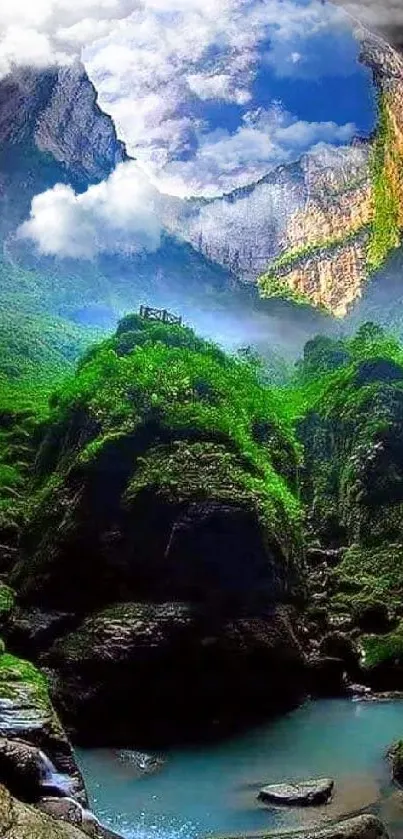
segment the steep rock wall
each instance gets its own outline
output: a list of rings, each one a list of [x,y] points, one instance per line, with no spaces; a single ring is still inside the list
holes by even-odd
[[[124,145],[117,138],[115,127],[110,117],[101,111],[97,103],[97,94],[82,65],[77,62],[72,65],[44,71],[22,68],[16,69],[14,73],[3,79],[0,84],[0,144],[3,151],[10,145],[16,153],[19,147],[31,145],[44,154],[48,154],[68,169],[72,175],[90,180],[100,180],[111,172],[117,163],[125,159],[126,155]]]
[[[357,35],[361,42],[360,61],[372,70],[378,103],[378,125],[370,140],[355,139],[351,145],[342,148],[320,147],[302,156],[300,160],[272,171],[258,182],[213,199],[191,200],[180,207],[171,226],[208,258],[228,268],[237,283],[258,285],[262,297],[290,298],[298,302],[308,302],[343,318],[361,294],[371,273],[378,270],[400,242],[400,232],[403,228],[403,58],[382,39],[361,30]]]
[[[29,68],[18,68],[0,82],[0,232],[3,236],[14,229],[28,214],[32,197],[59,182],[71,184],[75,189],[83,190],[91,183],[97,182],[108,176],[119,162],[127,158],[125,147],[117,138],[115,127],[110,117],[102,112],[97,103],[97,94],[82,65],[78,62],[70,66],[40,70]]]

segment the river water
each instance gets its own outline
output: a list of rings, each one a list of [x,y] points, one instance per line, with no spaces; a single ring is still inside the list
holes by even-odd
[[[105,823],[128,839],[201,839],[298,827],[362,811],[378,813],[397,837],[403,839],[403,795],[391,785],[385,751],[394,740],[403,738],[403,701],[354,701],[341,699],[308,702],[298,709],[264,725],[219,743],[189,748],[173,748],[162,755],[150,752],[151,760],[126,751],[112,750],[78,750],[78,758],[83,771],[95,813]],[[332,776],[336,785],[333,803],[319,808],[278,810],[266,808],[257,802],[257,792],[264,783]]]

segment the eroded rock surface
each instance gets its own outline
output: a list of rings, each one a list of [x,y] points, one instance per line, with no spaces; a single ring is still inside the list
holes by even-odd
[[[6,839],[85,839],[86,834],[73,825],[59,821],[29,805],[24,804],[17,799],[12,797],[4,786],[0,786],[0,835]]]
[[[343,820],[324,828],[317,828],[313,827],[285,833],[278,832],[262,834],[259,839],[274,839],[275,836],[294,837],[297,839],[388,839],[388,834],[386,829],[382,822],[375,816],[368,814],[364,814],[352,818]],[[241,839],[247,839],[246,835],[238,838]]]
[[[88,618],[77,631],[56,642],[45,656],[46,664],[54,671],[53,694],[57,705],[81,741],[127,745],[131,742],[158,742],[180,738],[185,731],[196,733],[231,726],[251,710],[256,714],[294,701],[303,677],[303,654],[292,628],[292,621],[286,610],[278,609],[266,617],[225,620],[218,617],[214,620],[190,604],[173,603],[157,604],[128,603],[114,606]]]

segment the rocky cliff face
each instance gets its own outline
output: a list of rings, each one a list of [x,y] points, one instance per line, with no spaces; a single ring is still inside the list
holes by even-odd
[[[173,221],[173,226],[180,230],[181,234],[208,258],[228,268],[236,278],[253,283],[273,258],[279,253],[280,243],[287,225],[287,214],[294,210],[302,209],[306,201],[303,166],[299,161],[289,166],[282,166],[252,185],[237,189],[226,195],[211,199],[191,199],[175,209],[177,214]]]
[[[113,122],[98,106],[96,92],[82,65],[78,63],[71,66],[39,71],[21,67],[0,82],[0,206],[3,218],[2,229],[10,229],[26,215],[33,195],[59,182],[72,184],[76,189],[84,189],[89,183],[99,181],[108,176],[117,164],[126,158],[125,146],[118,140]]]
[[[387,256],[400,243],[400,231],[403,226],[403,58],[380,37],[361,33],[361,61],[372,69],[379,106],[379,118],[375,136],[368,142],[355,140],[351,146],[340,148],[320,148],[305,155],[295,164],[281,167],[256,184],[211,201],[190,202],[182,222],[182,234],[211,258],[229,268],[236,278],[258,284],[262,297],[288,297],[329,309],[334,314],[344,317],[353,302],[359,298],[371,272],[380,268]]]
[[[366,260],[366,252],[373,209],[369,159],[370,144],[357,143],[351,147],[319,149],[306,154],[296,164],[282,167],[252,186],[202,204],[190,203],[182,228],[183,235],[210,258],[229,268],[233,275],[243,282],[255,283],[268,265],[272,267],[265,283],[260,284],[262,296],[304,296],[317,305],[325,306],[338,315],[344,315],[348,306],[359,294]]]
[[[44,72],[20,68],[0,82],[0,142],[2,149],[11,145],[16,153],[22,145],[32,144],[39,152],[50,155],[69,170],[71,176],[93,180],[100,180],[112,171],[115,165],[126,158],[125,146],[118,140],[113,122],[98,106],[96,92],[80,62],[69,66],[57,68]]]

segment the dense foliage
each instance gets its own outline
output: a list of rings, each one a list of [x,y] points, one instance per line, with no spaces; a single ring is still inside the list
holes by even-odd
[[[391,335],[372,323],[364,324],[354,336],[319,336],[308,342],[292,374],[280,384],[273,382],[271,371],[251,348],[231,356],[185,327],[171,326],[130,315],[121,321],[115,334],[86,350],[74,374],[64,377],[46,406],[40,389],[27,391],[25,405],[3,392],[0,420],[0,524],[10,544],[22,526],[28,537],[32,574],[47,573],[45,564],[63,548],[55,546],[53,533],[60,533],[60,521],[70,535],[83,518],[90,486],[97,487],[107,473],[125,472],[118,508],[138,516],[144,496],[172,506],[206,500],[239,505],[256,513],[271,543],[280,544],[285,563],[303,560],[301,526],[305,516],[305,538],[308,543],[347,548],[339,565],[331,572],[327,610],[334,615],[349,614],[358,624],[368,611],[386,608],[401,620],[403,591],[403,473],[401,429],[403,425],[403,346]],[[393,630],[382,647],[365,641],[369,661],[377,661],[401,636]],[[5,610],[9,609],[9,592],[4,592]]]
[[[91,465],[111,446],[129,436],[145,439],[140,448],[147,451],[147,481],[152,476],[159,485],[183,486],[181,493],[189,493],[192,475],[202,495],[202,483],[207,481],[204,493],[211,496],[215,482],[218,491],[235,498],[240,494],[256,495],[263,515],[279,515],[279,525],[285,512],[298,524],[299,506],[293,491],[299,453],[292,427],[274,390],[261,384],[257,366],[243,358],[227,356],[215,345],[198,338],[190,329],[145,321],[133,314],[121,321],[115,336],[88,351],[80,363],[77,375],[67,380],[51,401],[51,433],[46,437],[37,466],[37,471],[47,474],[56,466],[58,472],[71,469],[72,462]],[[176,448],[169,448],[166,458],[160,451],[155,472],[152,468],[153,445],[175,444]],[[141,469],[131,485],[130,494],[141,480]],[[70,454],[68,459],[62,456],[68,447]],[[209,476],[209,461],[214,477]]]

